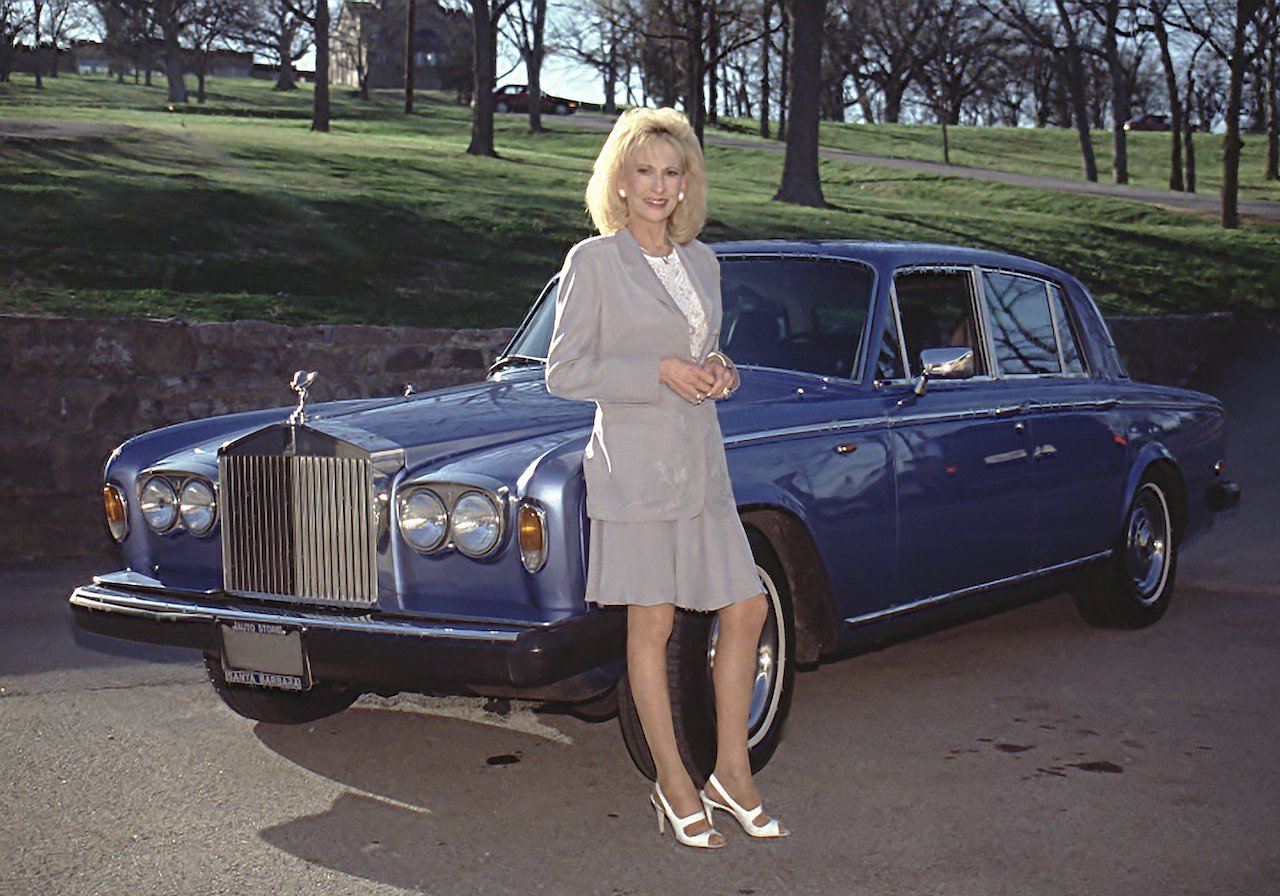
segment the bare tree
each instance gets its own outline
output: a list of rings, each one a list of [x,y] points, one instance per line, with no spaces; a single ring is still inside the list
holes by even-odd
[[[278,91],[291,91],[297,88],[294,66],[312,47],[312,33],[306,20],[296,13],[288,0],[251,0],[250,25],[240,39],[249,48],[275,59],[278,65],[278,72],[274,89]]]
[[[1265,73],[1263,81],[1264,101],[1264,114],[1267,148],[1264,176],[1266,180],[1280,180],[1280,2],[1276,0],[1266,0],[1265,21],[1265,30],[1271,38],[1265,42],[1263,54],[1265,61]]]
[[[241,0],[198,0],[192,16],[188,32],[191,49],[191,58],[197,78],[197,102],[203,105],[206,101],[206,81],[209,63],[214,53],[220,49],[228,49],[250,28],[250,8]]]
[[[316,67],[311,130],[317,132],[328,132],[330,128],[331,111],[330,104],[330,22],[331,18],[328,0],[281,0],[288,12],[310,27],[314,42]]]
[[[788,125],[783,172],[779,189],[773,198],[779,201],[814,207],[826,207],[821,186],[818,165],[819,125],[819,94],[821,86],[822,27],[825,13],[825,0],[787,0],[793,29],[791,64],[790,119]]]
[[[1158,45],[1170,114],[1170,151],[1169,188],[1180,192],[1184,190],[1182,163],[1182,145],[1184,111],[1178,85],[1177,72],[1170,46],[1169,28],[1166,21],[1166,13],[1173,0],[1147,0],[1144,10],[1147,15],[1141,26],[1152,33]]]
[[[983,0],[980,5],[1030,42],[1061,57],[1072,121],[1076,129],[1085,177],[1090,182],[1097,182],[1097,169],[1090,131],[1090,118],[1087,97],[1087,76],[1084,46],[1081,41],[1080,23],[1063,0],[1053,0],[1051,11],[1035,0]]]
[[[406,0],[405,40],[404,51],[404,111],[406,115],[412,114],[414,102],[416,58],[415,53],[416,21],[416,0]]]
[[[541,120],[541,72],[546,53],[547,0],[513,0],[511,11],[507,18],[507,37],[517,49],[525,66],[529,105],[529,133],[536,134],[545,132]]]
[[[17,39],[27,28],[29,24],[23,8],[17,0],[0,0],[0,82],[8,82],[13,68]]]
[[[467,150],[468,154],[493,157],[497,155],[494,143],[494,106],[493,93],[496,80],[497,43],[501,20],[514,0],[468,0],[471,9],[473,45],[473,118],[471,139]]]
[[[1112,160],[1113,181],[1118,184],[1127,184],[1129,179],[1127,147],[1127,134],[1123,125],[1130,119],[1130,79],[1121,55],[1120,44],[1123,26],[1121,19],[1122,12],[1127,14],[1131,12],[1130,4],[1121,0],[1080,0],[1082,7],[1090,13],[1101,28],[1102,47],[1101,54],[1106,63],[1110,93],[1110,128],[1112,135]],[[1065,4],[1059,2],[1059,8],[1065,10]]]
[[[857,61],[861,76],[879,89],[883,100],[882,120],[887,123],[898,123],[901,118],[903,102],[908,90],[918,77],[925,31],[934,18],[936,10],[932,0],[863,0],[861,14],[855,17],[863,29],[862,44]],[[841,0],[848,6],[852,0]]]
[[[1220,215],[1220,224],[1225,229],[1235,229],[1239,225],[1238,206],[1239,157],[1242,144],[1240,134],[1240,117],[1243,105],[1243,84],[1253,53],[1257,52],[1261,41],[1256,41],[1250,49],[1249,37],[1257,36],[1259,15],[1263,7],[1263,0],[1236,0],[1229,2],[1210,0],[1194,5],[1186,0],[1177,0],[1182,17],[1181,27],[1201,37],[1217,56],[1227,64],[1228,72]]]
[[[619,0],[579,0],[554,22],[552,40],[560,53],[595,70],[601,78],[605,114],[615,114],[619,83],[629,84],[631,60],[640,57],[635,34],[627,18],[629,9],[626,3]]]

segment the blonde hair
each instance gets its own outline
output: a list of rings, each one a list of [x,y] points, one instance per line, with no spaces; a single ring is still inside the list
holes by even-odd
[[[597,157],[585,194],[586,208],[599,232],[609,236],[626,227],[629,214],[626,202],[617,192],[625,167],[636,152],[656,139],[665,139],[680,152],[685,180],[684,196],[666,223],[671,239],[683,244],[695,238],[705,226],[708,192],[704,161],[700,145],[686,117],[674,109],[632,108],[620,116]]]

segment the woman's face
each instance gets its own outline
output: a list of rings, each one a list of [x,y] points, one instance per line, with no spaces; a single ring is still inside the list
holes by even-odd
[[[650,223],[663,225],[675,211],[679,195],[685,188],[684,168],[680,152],[672,142],[664,137],[650,140],[633,152],[625,165],[619,186],[626,191],[626,202],[630,216]]]

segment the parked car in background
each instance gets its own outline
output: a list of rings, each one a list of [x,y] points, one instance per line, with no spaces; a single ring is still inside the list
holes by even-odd
[[[1125,122],[1124,131],[1169,131],[1171,127],[1169,116],[1163,114],[1143,113]]]
[[[515,112],[528,113],[530,106],[530,96],[527,85],[508,84],[498,88],[493,92],[494,108],[497,113]],[[578,101],[543,93],[541,96],[540,109],[543,114],[570,115],[580,107]]]
[[[777,746],[796,686],[795,671],[918,626],[931,626],[1018,599],[1070,589],[1086,622],[1135,629],[1158,621],[1171,603],[1180,549],[1238,501],[1239,489],[1224,475],[1226,419],[1211,395],[1131,381],[1087,289],[1070,274],[1027,259],[981,250],[926,244],[762,241],[719,244],[724,312],[721,347],[740,364],[741,388],[718,408],[734,491],[771,610],[760,643],[748,738],[754,766],[763,766]],[[581,462],[595,408],[548,394],[543,373],[558,285],[552,280],[485,381],[429,393],[307,405],[312,377],[294,376],[299,406],[198,420],[136,436],[115,450],[105,468],[103,507],[122,565],[74,591],[69,601],[78,627],[98,634],[198,649],[217,695],[243,716],[273,722],[303,722],[342,710],[364,692],[463,693],[562,702],[591,717],[618,713],[626,745],[642,771],[654,773],[623,670],[624,612],[587,606],[583,599],[589,533]],[[714,617],[680,612],[669,648],[680,679],[706,685],[678,688],[677,737],[701,774],[714,759],[710,682],[717,638]]]

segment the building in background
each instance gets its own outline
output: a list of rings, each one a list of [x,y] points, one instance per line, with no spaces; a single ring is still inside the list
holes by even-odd
[[[331,41],[333,58],[332,82],[364,90],[402,87],[404,83],[406,0],[345,0],[336,18]],[[469,18],[461,10],[444,10],[436,0],[417,0],[415,8],[414,52],[414,84],[416,89],[464,91],[470,80],[471,54],[471,32]]]

